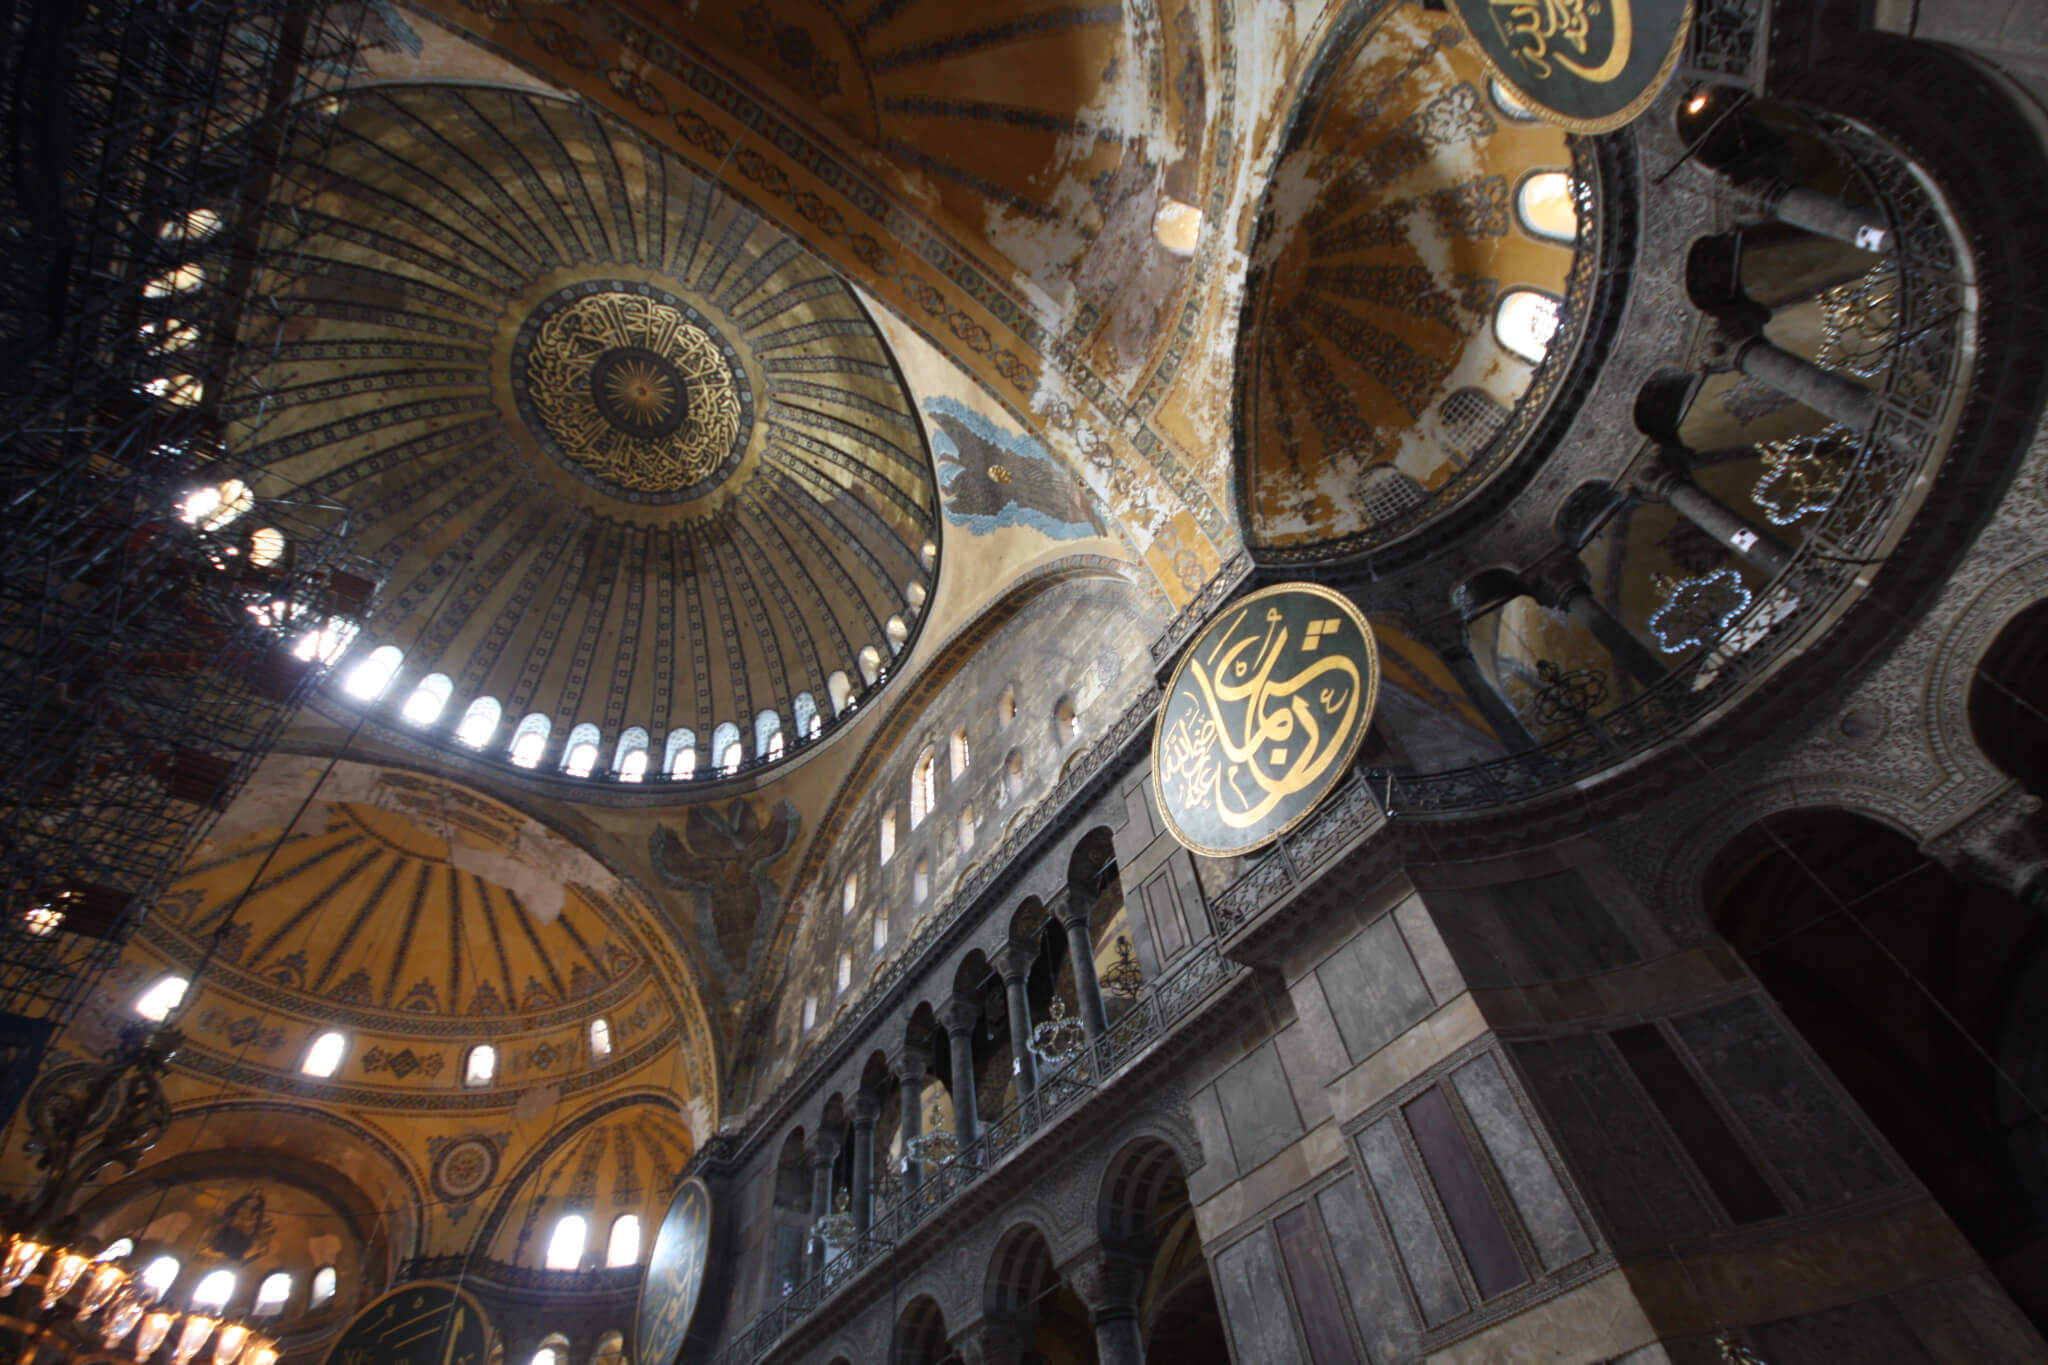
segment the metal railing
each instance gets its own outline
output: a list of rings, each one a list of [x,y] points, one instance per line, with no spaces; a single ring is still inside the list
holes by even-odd
[[[864,1269],[884,1259],[939,1212],[1116,1079],[1138,1057],[1195,1012],[1219,988],[1248,969],[1222,956],[1211,940],[1186,962],[1145,991],[1103,1034],[1060,1065],[1042,1070],[1036,1090],[982,1126],[982,1132],[946,1161],[927,1165],[918,1184],[905,1183],[892,1201],[877,1211],[868,1230],[834,1252],[821,1270],[790,1290],[780,1301],[734,1335],[715,1359],[717,1365],[742,1365],[761,1356]]]

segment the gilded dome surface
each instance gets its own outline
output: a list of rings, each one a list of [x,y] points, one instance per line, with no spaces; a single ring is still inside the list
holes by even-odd
[[[523,766],[559,773],[574,734],[596,729],[598,779],[612,773],[623,736],[648,747],[651,779],[671,772],[672,739],[696,752],[695,776],[715,775],[729,747],[712,734],[742,734],[745,762],[767,761],[769,716],[794,749],[834,717],[833,703],[887,677],[934,585],[937,488],[922,428],[891,353],[856,293],[807,248],[590,106],[476,86],[395,85],[349,97],[324,144],[302,146],[296,212],[276,214],[265,250],[292,254],[294,283],[272,303],[293,317],[252,454],[277,483],[348,508],[360,546],[390,567],[379,608],[353,653],[393,644],[405,658],[376,700],[394,713],[426,678],[442,695],[432,719],[396,721],[398,732],[460,746],[456,727],[481,698],[496,704],[497,727],[474,749],[503,758],[518,725],[545,721],[546,750]]]

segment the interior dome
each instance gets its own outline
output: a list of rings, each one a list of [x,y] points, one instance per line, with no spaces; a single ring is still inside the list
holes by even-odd
[[[1578,295],[1589,281],[1596,187],[1573,138],[1514,103],[1449,15],[1404,7],[1348,38],[1350,47],[1304,104],[1264,199],[1241,333],[1254,339],[1239,367],[1240,502],[1253,545],[1351,555],[1401,538],[1462,501],[1502,466],[1542,407],[1555,374],[1570,363]]]
[[[730,746],[712,735],[730,725],[745,767],[795,750],[907,648],[936,569],[936,485],[921,426],[894,360],[856,293],[809,250],[626,129],[582,105],[483,87],[391,86],[349,97],[322,143],[302,145],[298,211],[274,219],[265,250],[292,258],[294,286],[274,303],[291,317],[252,458],[275,476],[274,494],[296,487],[349,509],[357,545],[389,567],[384,595],[353,656],[387,644],[403,650],[402,664],[365,697],[398,712],[426,678],[440,695],[397,728],[501,756],[539,720],[540,752],[522,751],[520,766],[601,778],[614,773],[634,735],[651,753],[648,780],[669,774],[678,736],[692,777],[723,775]],[[495,724],[455,736],[478,698],[496,703]],[[576,773],[572,750],[588,740],[602,757]]]

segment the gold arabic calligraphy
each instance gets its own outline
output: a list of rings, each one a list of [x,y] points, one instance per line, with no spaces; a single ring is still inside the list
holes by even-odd
[[[1324,652],[1320,646],[1346,624],[1338,617],[1308,621],[1299,646],[1290,652],[1290,631],[1280,608],[1268,607],[1261,620],[1246,621],[1251,611],[1239,611],[1202,656],[1190,659],[1176,701],[1191,700],[1162,736],[1158,770],[1162,789],[1180,811],[1191,813],[1208,806],[1227,828],[1242,830],[1263,822],[1283,801],[1315,784],[1335,762],[1358,719],[1364,687],[1358,663],[1341,652]],[[1276,676],[1284,657],[1308,660],[1285,676]]]
[[[1495,25],[1509,48],[1537,79],[1549,79],[1555,74],[1552,61],[1589,83],[1604,84],[1616,79],[1628,63],[1633,41],[1632,0],[1491,0]],[[1605,10],[1610,31],[1607,57],[1596,65],[1587,61],[1594,24]]]

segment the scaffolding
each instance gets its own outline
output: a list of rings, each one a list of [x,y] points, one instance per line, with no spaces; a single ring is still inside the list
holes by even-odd
[[[0,231],[10,267],[0,274],[0,915],[0,1046],[19,1073],[72,1016],[151,904],[278,736],[372,604],[381,570],[348,554],[346,510],[303,495],[237,457],[258,445],[274,354],[289,318],[275,303],[299,273],[294,231],[357,53],[362,6],[273,0],[0,0],[7,156],[0,163]]]

